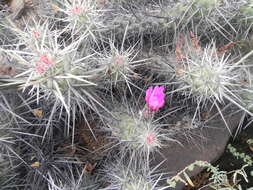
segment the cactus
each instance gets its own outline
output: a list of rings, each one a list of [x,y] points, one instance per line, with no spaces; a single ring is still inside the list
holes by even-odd
[[[73,167],[70,166],[65,172],[63,176],[65,177],[61,179],[54,179],[52,174],[48,173],[47,175],[48,179],[48,189],[51,190],[73,190],[71,189],[80,190],[85,189],[90,190],[97,189],[98,187],[97,183],[93,176],[91,176],[91,174],[83,172],[80,173],[80,169]],[[76,171],[77,173],[77,177],[76,174],[75,175],[73,171]]]
[[[248,1],[248,2],[242,5],[241,4],[240,10],[245,17],[245,19],[249,21],[249,23],[252,19],[253,15],[253,1],[251,0]]]
[[[215,99],[221,102],[223,101],[227,90],[232,87],[235,80],[236,76],[233,76],[232,70],[229,66],[228,60],[229,58],[224,55],[220,57],[217,53],[214,43],[209,46],[203,49],[203,51],[195,51],[197,52],[192,51],[190,56],[187,55],[186,61],[183,65],[183,73],[178,77],[183,77],[178,79],[187,83],[184,88],[188,85],[190,93],[196,94],[196,98],[200,101],[212,100]]]
[[[213,118],[203,118],[203,113],[214,107],[218,108],[213,117],[217,112],[230,130],[223,116],[224,112],[223,108],[232,104],[237,106],[237,110],[252,115],[252,97],[251,72],[253,51],[240,48],[240,40],[250,43],[251,33],[251,1],[193,0],[176,0],[164,1],[142,0],[95,0],[48,0],[44,1],[34,0],[20,0],[21,7],[16,7],[12,4],[0,4],[0,126],[1,171],[0,182],[5,189],[10,185],[26,189],[42,190],[95,189],[155,190],[167,188],[156,185],[159,181],[153,173],[151,162],[163,147],[173,141],[180,143],[177,139],[177,134],[191,135],[191,131],[206,127],[207,122]]]
[[[99,71],[100,72],[96,73],[102,75],[101,80],[105,80],[104,84],[109,82],[110,86],[115,86],[119,83],[123,83],[127,85],[130,89],[131,84],[132,84],[131,80],[135,78],[139,74],[135,73],[135,71],[140,65],[144,64],[145,60],[136,60],[136,58],[138,53],[139,52],[135,51],[134,46],[129,48],[126,50],[124,50],[124,41],[125,39],[123,37],[122,43],[120,49],[116,48],[113,42],[111,40],[109,44],[110,46],[109,52],[104,52],[100,55],[99,62]],[[127,27],[124,36],[126,36],[127,32]]]
[[[15,67],[19,70],[14,79],[5,79],[4,82],[3,87],[7,87],[13,85],[33,95],[37,95],[37,103],[44,96],[49,98],[50,101],[54,101],[55,103],[54,107],[61,107],[66,111],[69,116],[71,116],[70,108],[73,106],[83,110],[83,106],[84,104],[79,101],[86,102],[85,105],[91,109],[96,110],[96,104],[103,107],[97,95],[92,93],[97,90],[96,87],[98,85],[91,80],[94,76],[93,72],[89,69],[93,69],[89,60],[92,55],[85,56],[78,52],[79,44],[85,39],[86,35],[84,34],[74,42],[62,46],[58,43],[61,33],[49,30],[47,22],[40,26],[39,24],[34,26],[42,30],[43,33],[28,26],[26,32],[19,29],[15,30],[18,35],[18,39],[25,45],[25,49],[21,51],[17,51],[12,49],[3,48],[0,50],[16,61]],[[32,36],[33,41],[29,40],[29,36]],[[56,111],[55,108],[52,110]]]
[[[101,30],[103,27],[102,22],[103,14],[103,10],[100,10],[96,2],[97,1],[87,0],[77,0],[75,1],[66,0],[62,1],[59,1],[54,5],[58,11],[58,13],[61,17],[57,19],[63,22],[67,23],[66,28],[63,30],[70,30],[73,35],[84,32],[88,31],[91,35],[93,38],[93,32],[97,30]],[[62,17],[64,14],[63,19]]]
[[[162,146],[162,142],[168,138],[162,129],[158,124],[152,123],[152,121],[146,121],[142,119],[135,116],[135,114],[132,114],[120,112],[112,112],[116,119],[113,123],[109,125],[112,131],[112,137],[117,139],[121,147],[121,151],[124,156],[127,150],[136,154],[136,156],[140,155],[140,157],[149,156],[153,152],[158,150]]]
[[[217,106],[217,102],[223,104],[227,101],[229,101],[237,106],[241,109],[249,113],[251,113],[246,109],[244,109],[242,105],[243,103],[238,92],[238,86],[242,85],[240,84],[241,79],[240,72],[243,68],[243,64],[241,64],[251,53],[248,54],[240,60],[235,63],[232,63],[233,59],[231,56],[223,52],[222,48],[217,48],[214,42],[210,44],[203,48],[201,47],[197,38],[191,33],[190,34],[193,38],[189,41],[186,37],[177,42],[176,48],[175,52],[176,56],[174,65],[172,64],[174,68],[174,74],[176,80],[179,85],[175,91],[181,91],[185,97],[189,97],[193,96],[197,103],[198,107],[201,107],[201,105],[206,105],[209,101]],[[165,66],[168,74],[171,75],[171,70],[173,70],[169,67]],[[163,69],[163,74],[165,71]]]
[[[166,187],[159,187],[157,184],[159,180],[159,176],[154,175],[154,171],[150,172],[146,170],[145,166],[141,165],[136,166],[132,163],[119,161],[116,161],[116,165],[115,163],[111,164],[107,164],[104,170],[103,171],[105,174],[104,178],[107,179],[105,180],[111,184],[105,188],[101,188],[104,190],[114,189],[131,190],[137,190],[141,189],[146,190],[157,190],[165,188]]]

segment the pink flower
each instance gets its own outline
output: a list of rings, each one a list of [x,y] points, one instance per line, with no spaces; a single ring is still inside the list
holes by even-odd
[[[156,87],[150,86],[146,91],[146,95],[145,100],[148,106],[151,111],[156,111],[160,109],[160,108],[164,106],[165,102],[165,94],[164,92],[165,86],[154,86]]]

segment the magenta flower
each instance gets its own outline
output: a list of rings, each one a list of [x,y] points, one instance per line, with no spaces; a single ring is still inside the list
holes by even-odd
[[[154,86],[156,87],[150,86],[146,91],[146,95],[145,100],[148,106],[151,111],[156,111],[160,109],[160,108],[164,106],[165,102],[165,94],[164,92],[165,86]]]

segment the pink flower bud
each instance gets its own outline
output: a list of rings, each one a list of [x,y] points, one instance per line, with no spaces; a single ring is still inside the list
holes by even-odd
[[[146,91],[146,95],[145,100],[148,106],[151,111],[156,111],[160,109],[160,108],[164,106],[165,102],[165,94],[164,92],[165,86],[154,86],[156,87],[150,86]]]
[[[49,59],[49,58],[47,54],[41,54],[40,57],[40,61],[47,65],[53,65],[53,61]]]
[[[152,134],[149,134],[146,138],[147,143],[149,144],[153,144],[156,140],[156,139],[155,135],[151,133]]]
[[[125,63],[124,57],[119,55],[120,56],[115,57],[114,60],[114,64],[117,65],[124,65]]]
[[[70,11],[71,13],[76,14],[80,14],[82,12],[82,8],[79,6],[75,6],[71,8]]]
[[[36,72],[41,74],[45,72],[47,69],[46,64],[45,66],[42,62],[38,61],[37,63],[36,61],[36,67],[35,68]]]
[[[40,36],[40,33],[38,31],[34,30],[33,29],[32,34],[37,40]]]
[[[41,74],[48,70],[54,63],[51,59],[49,59],[48,55],[44,53],[45,54],[41,54],[39,57],[39,59],[36,63],[35,69],[36,71],[37,72]]]

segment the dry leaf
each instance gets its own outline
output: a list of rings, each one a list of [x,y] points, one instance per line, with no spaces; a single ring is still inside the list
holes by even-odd
[[[181,65],[177,65],[175,69],[176,75],[182,75],[184,72],[184,67]]]
[[[72,144],[68,142],[62,144],[57,148],[56,152],[65,154],[67,157],[73,157],[75,154],[77,149],[75,144]]]
[[[34,116],[41,118],[43,117],[43,110],[38,108],[39,109],[34,109],[32,112]]]
[[[141,79],[141,77],[138,73],[134,73],[133,76],[134,79]]]
[[[210,117],[210,113],[208,112],[205,112],[201,113],[201,119],[205,121],[209,119]]]
[[[89,163],[86,163],[83,170],[85,171],[83,172],[90,173],[95,169],[93,168],[95,168],[97,163],[92,164],[88,162]]]
[[[105,3],[108,3],[108,0],[96,0],[96,1],[98,4],[103,6],[107,4]]]
[[[201,49],[201,46],[199,44],[199,40],[198,39],[192,31],[191,30],[190,35],[192,42],[193,47],[197,49]]]
[[[223,46],[219,48],[218,49],[218,53],[225,53],[223,52],[227,51],[227,49],[235,45],[236,43],[232,41],[233,42],[228,42],[230,43],[226,44]]]
[[[182,48],[182,47],[184,43],[184,39],[182,35],[180,35],[179,38],[176,43],[176,51],[175,49],[176,59],[179,61],[181,61],[186,58],[183,53]]]
[[[192,186],[193,188],[195,186],[190,178],[186,172],[183,172],[185,178],[188,184]]]
[[[253,151],[253,139],[250,139],[246,140],[246,141],[248,145],[250,150]]]
[[[39,167],[40,166],[40,162],[36,161],[37,162],[34,162],[30,165],[33,167]]]
[[[53,4],[51,4],[51,10],[52,8],[54,12],[56,12],[60,11],[60,8],[57,6]]]
[[[151,75],[149,76],[145,76],[144,78],[144,82],[147,83],[151,81],[153,76]]]

